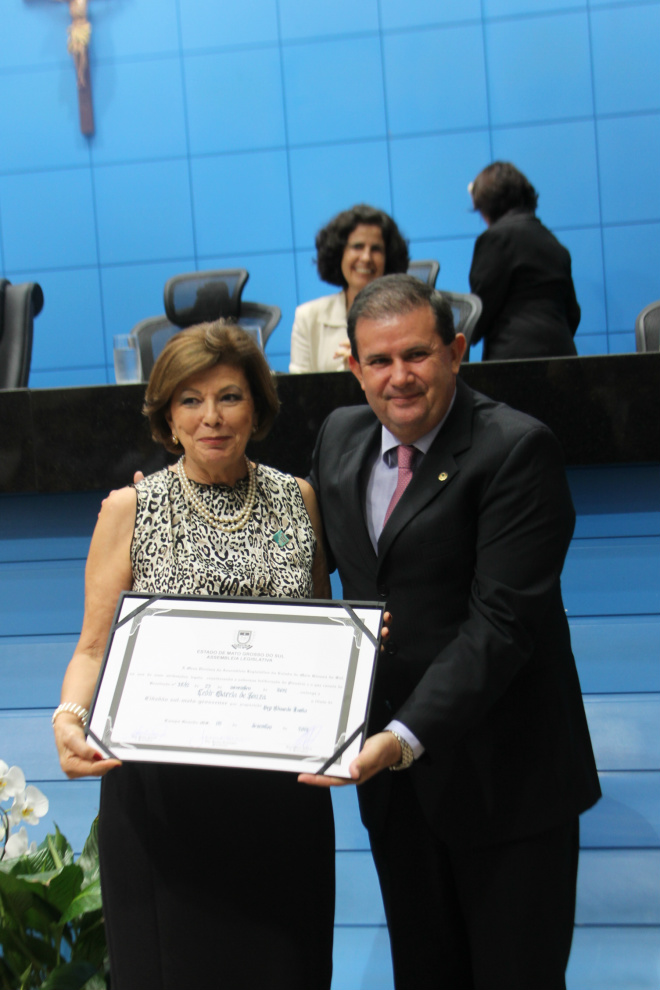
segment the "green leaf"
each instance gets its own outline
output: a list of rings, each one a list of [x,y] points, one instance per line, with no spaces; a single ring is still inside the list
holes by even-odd
[[[106,990],[107,950],[101,900],[98,857],[98,826],[95,820],[79,860],[75,863],[72,848],[58,828],[44,839],[37,851],[8,862],[0,862],[0,990]],[[69,961],[62,965],[63,948]]]
[[[46,888],[47,897],[50,903],[56,906],[62,913],[66,912],[72,902],[79,894],[83,879],[83,871],[77,864],[73,863],[63,867],[59,873],[51,879]]]
[[[70,903],[62,915],[62,922],[67,922],[80,917],[89,912],[100,910],[102,905],[101,896],[100,881],[95,881],[81,891]]]
[[[29,958],[33,966],[42,968],[47,971],[55,966],[59,961],[59,953],[53,945],[50,939],[45,940],[32,933],[24,935],[21,941],[21,949],[24,953],[23,966]]]
[[[107,990],[108,985],[105,977],[102,973],[97,973],[88,981],[84,985],[83,990]]]
[[[24,930],[32,928],[38,931],[44,931],[59,921],[61,911],[49,903],[46,886],[31,883],[19,877],[3,874],[0,878],[0,915],[2,922],[0,929],[0,942],[5,929]]]
[[[40,990],[81,990],[85,985],[96,973],[96,968],[87,962],[74,962],[65,964],[56,968],[41,986]]]
[[[53,865],[49,855],[46,860],[42,852],[37,852],[12,859],[0,861],[0,875],[9,874],[7,875],[34,874],[42,873],[45,868]]]
[[[50,852],[56,867],[56,868],[60,868],[64,865],[60,857],[56,846],[56,842],[51,835],[47,835],[46,839],[48,846]]]
[[[83,888],[92,883],[98,880],[100,874],[99,859],[98,834],[98,818],[95,818],[81,854],[78,860],[78,864],[83,870],[84,875]]]
[[[40,939],[33,935],[14,931],[3,933],[3,951],[6,961],[16,973],[23,971],[26,967],[30,970],[47,972],[57,965],[59,961],[59,954],[50,942]]]
[[[74,858],[72,848],[67,840],[60,831],[55,823],[55,833],[49,833],[39,846],[39,850],[48,850],[52,860],[53,867],[58,868],[73,862]]]
[[[48,886],[53,878],[57,876],[61,873],[61,869],[53,869],[36,872],[25,873],[21,872],[17,872],[13,875],[36,886],[40,885],[44,887]]]
[[[99,850],[98,837],[98,817],[94,819],[78,862],[84,869],[94,866],[98,861]]]
[[[10,915],[19,918],[26,912],[35,899],[35,893],[32,887],[24,880],[9,874],[0,874],[0,902],[2,906],[2,912]]]
[[[71,951],[71,961],[78,960],[86,960],[100,967],[107,961],[107,946],[102,911],[88,913],[81,921]]]
[[[17,985],[14,970],[9,966],[4,958],[0,956],[0,987],[3,990],[12,990]]]
[[[69,843],[55,825],[55,832],[48,835],[40,844],[36,852],[26,854],[15,859],[0,861],[0,874],[5,873],[16,875],[34,875],[59,871],[63,866],[73,862],[73,851]]]

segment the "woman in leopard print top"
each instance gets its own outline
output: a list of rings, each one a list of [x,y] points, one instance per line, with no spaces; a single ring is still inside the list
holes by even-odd
[[[300,786],[292,773],[104,760],[86,740],[79,717],[67,710],[55,719],[55,735],[63,768],[70,777],[103,776],[99,835],[103,900],[113,985],[123,990],[180,990],[184,986],[284,990],[330,990],[334,909],[334,831],[329,792]],[[232,596],[330,597],[317,503],[308,483],[250,461],[245,453],[248,440],[265,436],[279,408],[271,374],[261,352],[241,329],[220,322],[187,329],[171,338],[156,363],[146,393],[145,407],[155,439],[183,455],[175,467],[167,468],[126,489],[112,493],[103,506],[91,544],[87,565],[85,613],[81,637],[64,679],[61,701],[89,708],[120,591]],[[182,828],[192,808],[197,809],[193,847]]]

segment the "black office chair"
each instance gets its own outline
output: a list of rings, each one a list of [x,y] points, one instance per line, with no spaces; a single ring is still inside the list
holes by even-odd
[[[637,353],[655,351],[660,351],[660,301],[655,301],[646,306],[637,316],[635,324],[636,349]]]
[[[28,383],[31,360],[33,336],[33,321],[43,308],[44,300],[43,291],[38,283],[29,282],[16,285],[5,279],[0,279],[0,389],[5,389],[26,387]]]
[[[130,331],[131,336],[137,338],[143,381],[147,381],[157,358],[168,340],[181,329],[169,321],[165,315],[146,318],[138,322]]]
[[[154,364],[165,344],[178,330],[201,322],[212,321],[222,317],[233,319],[253,336],[258,345],[263,349],[269,337],[280,321],[281,315],[280,307],[240,300],[241,294],[250,274],[244,269],[226,269],[191,273],[174,276],[167,280],[164,290],[165,315],[146,318],[134,326],[130,333],[138,338],[143,380],[147,381]]]
[[[281,310],[277,306],[254,302],[242,301],[240,307],[240,314],[238,320],[240,326],[253,336],[255,340],[262,350],[265,348],[268,339],[279,323],[281,318]]]
[[[477,295],[469,293],[457,293],[441,289],[440,291],[450,304],[453,312],[456,332],[464,334],[466,338],[467,344],[463,362],[469,362],[469,354],[472,335],[483,308],[481,300]]]
[[[240,326],[252,333],[256,341],[262,349],[281,319],[280,307],[242,300],[242,292],[249,278],[247,269],[232,269],[203,271],[174,276],[166,282],[164,292],[165,311],[170,322],[182,328],[202,322],[215,320],[221,317],[235,319]]]
[[[237,319],[240,313],[241,295],[245,284],[250,276],[246,269],[237,268],[222,270],[210,270],[177,275],[167,280],[164,290],[165,313],[170,322],[182,328],[203,322],[212,321],[222,317]]]
[[[430,286],[434,287],[440,269],[440,265],[438,261],[430,259],[431,260],[418,260],[410,261],[407,270],[407,274],[416,277]]]
[[[141,362],[142,380],[147,381],[155,363],[167,341],[182,328],[169,321],[165,315],[146,318],[138,322],[130,331],[130,335],[137,338]],[[278,306],[243,301],[238,324],[251,334],[259,346],[263,349],[268,339],[281,320],[281,310]]]

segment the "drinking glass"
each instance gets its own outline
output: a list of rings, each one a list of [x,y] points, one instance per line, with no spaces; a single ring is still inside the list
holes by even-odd
[[[116,383],[130,383],[142,381],[140,355],[137,339],[127,334],[114,335],[113,342],[114,364]]]

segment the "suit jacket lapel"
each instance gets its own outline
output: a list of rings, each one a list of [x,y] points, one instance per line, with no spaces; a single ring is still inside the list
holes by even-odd
[[[338,479],[344,501],[342,515],[346,529],[350,532],[361,553],[376,556],[369,534],[365,517],[363,498],[363,473],[380,438],[380,423],[374,417],[374,421],[365,429],[358,432],[340,458]]]
[[[347,319],[345,296],[343,290],[331,296],[327,309],[322,321],[324,326],[333,327],[341,327],[346,325]]]
[[[378,558],[383,558],[402,529],[432,500],[442,496],[460,468],[455,459],[456,455],[469,447],[472,441],[472,427],[473,399],[471,390],[457,379],[457,395],[451,413],[415,472],[412,480],[397,504],[381,534],[378,546]]]

